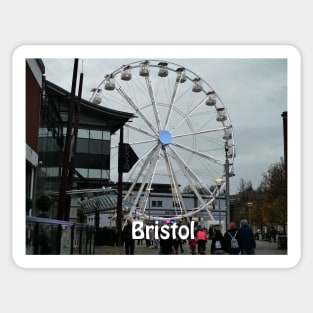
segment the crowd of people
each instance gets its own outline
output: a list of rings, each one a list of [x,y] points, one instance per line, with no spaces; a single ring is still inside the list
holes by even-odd
[[[174,239],[172,235],[165,239],[160,236],[157,239],[152,232],[148,238],[144,239],[147,248],[159,249],[159,254],[166,255],[184,253],[183,244],[187,242],[190,248],[190,253],[194,255],[198,254],[202,255],[206,254],[206,248],[210,237],[211,243],[209,248],[210,254],[221,255],[227,254],[230,255],[255,255],[256,244],[255,237],[251,228],[249,225],[247,220],[240,220],[240,227],[237,227],[236,223],[231,222],[227,231],[223,234],[219,227],[215,227],[212,233],[210,233],[208,237],[206,229],[199,227],[195,230],[194,235],[186,240],[181,239],[177,233]],[[125,254],[135,254],[135,239],[132,238],[132,219],[129,218],[123,230],[123,240],[125,248]],[[144,244],[143,239],[139,239],[137,244]]]

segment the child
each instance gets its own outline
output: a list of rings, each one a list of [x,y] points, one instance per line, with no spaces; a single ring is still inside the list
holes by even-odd
[[[196,253],[195,254],[196,246],[196,240],[194,239],[189,239],[188,242],[190,247],[191,253],[191,254],[195,255]]]

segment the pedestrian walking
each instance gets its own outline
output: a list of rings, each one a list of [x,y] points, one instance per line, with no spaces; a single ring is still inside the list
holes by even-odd
[[[128,255],[134,255],[135,241],[132,236],[132,219],[130,218],[127,219],[127,223],[124,227],[122,233],[122,235],[125,247],[125,254]]]
[[[210,252],[212,253],[210,254],[216,254],[221,255],[225,254],[226,248],[225,243],[225,239],[220,229],[218,228],[217,228],[212,239]]]
[[[239,240],[239,231],[236,226],[236,224],[235,222],[231,222],[229,226],[229,229],[225,232],[224,236],[225,240],[225,252],[229,254],[230,255],[237,255],[240,253]]]
[[[173,244],[173,238],[171,233],[168,233],[168,237],[166,239],[162,234],[160,230],[159,233],[159,241],[160,247],[159,254],[166,255],[174,254],[173,253],[173,249],[174,251]]]
[[[154,248],[154,239],[155,241],[154,231],[153,229],[149,229],[149,248]]]
[[[276,229],[273,227],[271,227],[270,234],[270,241],[274,241],[272,242],[276,243],[276,239],[277,233]]]
[[[255,253],[256,243],[254,235],[252,229],[248,226],[248,221],[244,219],[245,220],[241,220],[240,224],[241,226],[239,230],[239,243],[241,254],[246,255],[254,255]]]
[[[144,229],[145,239],[146,247],[149,248],[151,244],[150,236],[150,232],[149,230],[147,234],[146,228],[147,230],[147,226],[146,224]]]
[[[196,239],[194,238],[189,238],[188,241],[188,243],[190,247],[190,251],[192,255],[195,255],[196,253]]]
[[[208,238],[206,232],[200,227],[197,232],[196,235],[196,242],[198,246],[198,254],[203,255],[205,254],[206,246],[206,245]]]
[[[184,253],[183,245],[182,247],[183,242],[180,236],[179,235],[178,230],[176,230],[175,237],[177,238],[173,239],[173,243],[175,254],[178,254],[179,250],[180,250],[181,253]],[[180,227],[180,224],[179,225]]]
[[[138,245],[141,245],[142,241],[142,239],[138,239],[137,242]],[[140,231],[137,231],[136,234],[137,237],[140,236],[141,232],[140,234]]]

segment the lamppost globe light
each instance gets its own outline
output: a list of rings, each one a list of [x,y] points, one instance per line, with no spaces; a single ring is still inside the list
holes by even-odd
[[[217,186],[220,187],[224,181],[224,179],[222,178],[216,178],[215,181]]]
[[[251,228],[252,226],[252,218],[251,220],[252,216],[251,213],[253,205],[253,202],[247,202],[246,205],[247,205],[249,209],[248,214],[249,212],[249,222]]]

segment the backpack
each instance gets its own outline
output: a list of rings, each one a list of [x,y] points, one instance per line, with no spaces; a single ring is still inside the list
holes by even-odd
[[[228,234],[230,235],[231,239],[231,247],[232,249],[236,249],[239,248],[239,244],[236,238],[235,238],[237,234],[237,230],[234,236],[234,238],[229,232]]]
[[[218,239],[215,243],[215,248],[217,249],[221,249],[222,245],[221,247],[221,243]]]

